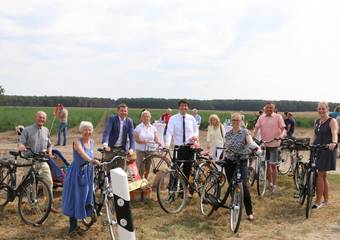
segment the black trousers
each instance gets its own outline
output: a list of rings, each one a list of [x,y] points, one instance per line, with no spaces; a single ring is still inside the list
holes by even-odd
[[[194,158],[195,151],[188,146],[175,146],[174,153],[174,160],[193,160]],[[180,162],[182,163],[177,163],[179,167],[181,164],[183,167],[183,172],[188,179],[190,175],[193,162],[183,162],[185,163]],[[177,159],[176,157],[177,155]]]
[[[252,204],[251,200],[251,196],[248,188],[247,169],[247,161],[242,161],[241,164],[241,171],[242,179],[244,194],[244,205],[246,210],[246,214],[248,215],[253,214]],[[231,181],[236,169],[236,165],[233,161],[227,160],[226,159],[225,169],[227,180],[230,185],[230,183]]]

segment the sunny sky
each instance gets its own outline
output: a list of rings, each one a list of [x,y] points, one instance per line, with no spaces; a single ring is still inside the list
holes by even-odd
[[[173,0],[169,1],[155,0],[48,0],[0,0],[0,83],[9,95],[50,95],[104,97],[114,98],[125,97],[189,98],[200,99],[241,99],[304,100],[340,102],[340,1],[286,0],[281,1],[245,0]]]

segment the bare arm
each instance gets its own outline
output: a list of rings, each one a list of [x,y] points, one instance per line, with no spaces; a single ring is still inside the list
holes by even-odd
[[[335,119],[331,119],[330,125],[331,129],[332,137],[332,142],[329,146],[330,150],[334,150],[336,148],[338,140],[338,125]]]
[[[134,137],[135,141],[139,144],[146,144],[146,141],[140,139],[139,136],[138,132],[136,131],[134,131]]]

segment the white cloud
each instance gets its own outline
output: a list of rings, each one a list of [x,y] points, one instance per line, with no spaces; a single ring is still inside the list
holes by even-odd
[[[68,95],[116,97],[185,97],[206,99],[223,98],[236,98],[318,100],[340,101],[339,96],[327,86],[338,86],[340,49],[338,44],[340,33],[339,25],[340,17],[337,12],[340,4],[336,1],[329,2],[317,1],[225,1],[219,0],[213,1],[181,0],[165,1],[150,0],[146,1],[124,0],[88,1],[80,0],[66,1],[19,1],[7,0],[2,2],[0,13],[0,84],[4,85],[8,94],[42,95]],[[26,86],[20,90],[18,82],[25,82]],[[130,89],[125,92],[123,85]]]

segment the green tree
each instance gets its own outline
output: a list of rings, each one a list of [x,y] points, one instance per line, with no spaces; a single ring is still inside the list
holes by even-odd
[[[1,84],[0,87],[0,95],[4,95],[5,91],[5,90],[2,86]]]

